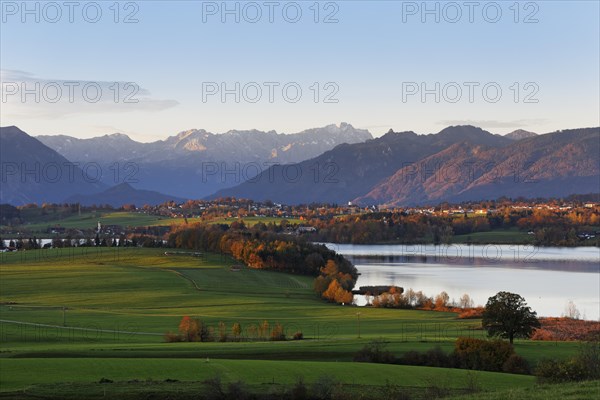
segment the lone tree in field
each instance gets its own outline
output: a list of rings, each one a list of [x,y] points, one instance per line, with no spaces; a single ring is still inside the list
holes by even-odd
[[[489,336],[499,336],[503,338],[508,338],[512,345],[514,337],[522,337],[526,338],[530,337],[534,329],[540,327],[536,312],[532,311],[530,307],[526,303],[524,298],[517,294],[502,291],[491,297],[488,300],[483,313],[482,325],[487,331]]]

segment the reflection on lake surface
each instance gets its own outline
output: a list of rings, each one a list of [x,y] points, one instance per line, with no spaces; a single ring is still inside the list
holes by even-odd
[[[453,298],[457,300],[466,292],[473,298],[476,304],[485,304],[487,298],[502,290],[520,294],[540,316],[561,316],[568,300],[573,300],[580,312],[588,319],[598,320],[600,316],[600,249],[593,247],[565,248],[546,248],[518,245],[457,245],[451,246],[363,245],[350,245],[326,244],[331,248],[342,254],[354,263],[360,273],[356,286],[373,285],[395,285],[422,291],[429,296],[434,296],[444,290]],[[364,304],[364,299],[360,296],[358,304]]]

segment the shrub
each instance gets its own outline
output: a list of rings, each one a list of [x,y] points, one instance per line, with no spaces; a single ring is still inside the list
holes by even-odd
[[[560,361],[553,359],[541,359],[537,364],[535,370],[535,374],[540,382],[551,382],[556,381],[557,377],[557,372],[559,368]]]
[[[416,351],[407,351],[396,361],[400,364],[407,365],[424,365],[424,354]]]
[[[555,383],[573,381],[578,381],[586,379],[587,375],[585,368],[582,363],[575,358],[568,360],[561,360],[547,359],[539,362],[536,369],[536,376],[540,382]]]
[[[223,389],[221,380],[219,376],[215,376],[215,377],[207,379],[202,382],[205,387],[205,398],[210,400],[225,399],[225,393]]]
[[[451,361],[451,357],[446,354],[438,345],[432,349],[428,350],[425,354],[426,366],[437,367],[452,367],[454,366]]]
[[[553,333],[550,331],[546,329],[542,328],[535,330],[531,337],[532,340],[549,341],[551,341],[556,340]]]
[[[318,379],[314,381],[311,387],[312,396],[310,398],[321,400],[327,400],[331,399],[335,389],[337,382],[335,378],[331,376],[327,375],[321,375]]]
[[[401,387],[386,380],[386,385],[382,388],[381,399],[384,400],[411,400],[411,397],[407,390]]]
[[[432,398],[434,399],[446,397],[450,394],[449,382],[448,382],[447,378],[441,378],[438,374],[432,375],[425,378],[425,382],[426,386],[425,391],[425,398]]]
[[[474,308],[466,309],[458,314],[457,318],[462,319],[472,319],[481,318],[483,314],[484,308],[482,307],[476,307],[478,308]]]
[[[302,340],[303,338],[303,333],[300,331],[296,331],[298,332],[295,332],[293,336],[293,340]]]
[[[397,361],[398,364],[436,367],[474,369],[475,370],[498,371],[513,373],[526,374],[530,373],[529,367],[526,361],[515,353],[513,348],[509,343],[499,340],[492,341],[468,338],[458,338],[455,344],[455,350],[449,354],[446,353],[438,346],[422,353],[414,351],[409,351],[403,354]],[[364,351],[360,351],[355,357],[355,362],[358,355],[363,355]]]
[[[380,340],[376,340],[366,345],[354,355],[353,361],[360,362],[382,363],[386,363],[390,364],[395,362],[395,357],[391,352],[386,350],[386,345],[384,341]]]
[[[308,398],[308,389],[306,386],[302,377],[300,377],[296,382],[294,385],[291,390],[290,397],[293,400],[307,400]]]
[[[250,398],[251,396],[245,385],[242,381],[237,381],[228,384],[227,389],[227,393],[226,398],[233,400],[245,400]]]
[[[536,368],[535,373],[539,381],[554,383],[558,382],[579,381],[589,379],[600,379],[600,349],[597,342],[583,344],[578,355],[568,360],[562,360],[546,359],[539,362]]]
[[[484,340],[472,338],[466,338],[462,337],[457,339],[454,352],[458,362],[462,368],[483,370],[492,371],[502,371],[502,366],[514,352],[512,345],[501,340]]]
[[[167,332],[166,334],[165,332],[164,338],[165,342],[170,343],[177,342],[181,342],[182,340],[181,336],[175,333],[171,332]]]
[[[502,366],[502,371],[507,373],[518,374],[530,374],[530,369],[529,365],[526,360],[522,357],[516,354],[512,354],[504,363]]]
[[[450,354],[445,353],[439,346],[434,347],[434,348],[422,353],[414,351],[410,351],[403,354],[397,361],[397,363],[405,365],[431,366],[436,367],[454,368],[459,365],[455,360],[454,353]]]
[[[590,379],[600,379],[600,342],[589,342],[583,344],[580,350],[578,357],[579,360],[584,367],[587,372]]]

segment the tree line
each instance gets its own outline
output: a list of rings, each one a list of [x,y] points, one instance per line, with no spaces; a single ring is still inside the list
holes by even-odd
[[[582,208],[560,211],[545,209],[514,209],[506,207],[493,213],[478,215],[470,215],[463,213],[452,215],[441,215],[398,212],[374,212],[330,218],[314,218],[307,221],[308,225],[316,227],[318,231],[307,235],[314,241],[359,244],[370,244],[391,242],[398,243],[451,243],[454,235],[466,235],[500,229],[517,229],[524,232],[532,232],[534,243],[540,245],[558,245],[569,246],[585,244],[589,245],[598,243],[598,234],[595,240],[586,240],[579,236],[583,233],[595,233],[600,223],[600,208]]]
[[[167,241],[168,247],[190,249],[231,255],[235,259],[241,261],[249,267],[312,276],[316,277],[315,286],[316,292],[324,298],[330,301],[348,304],[352,303],[352,295],[351,291],[358,277],[358,273],[355,267],[342,256],[322,245],[312,243],[301,237],[277,233],[267,230],[262,226],[247,227],[242,224],[231,225],[221,224],[208,225],[196,224],[192,226],[181,226],[176,228],[170,233]]]
[[[281,323],[270,324],[267,319],[257,324],[251,324],[244,326],[238,322],[233,322],[230,327],[221,321],[215,327],[198,318],[194,318],[187,316],[183,316],[178,327],[178,332],[167,332],[164,337],[166,342],[214,342],[212,341],[225,342],[258,341],[283,341],[288,340],[288,334]],[[302,331],[295,331],[289,338],[296,340],[302,340],[304,337]]]

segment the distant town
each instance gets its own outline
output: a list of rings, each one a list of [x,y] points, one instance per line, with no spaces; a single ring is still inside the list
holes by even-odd
[[[499,199],[495,201],[468,202],[457,204],[445,203],[433,206],[405,207],[360,206],[350,202],[342,205],[332,204],[286,205],[268,201],[260,202],[244,199],[224,198],[211,201],[193,200],[179,203],[167,202],[156,206],[127,204],[117,208],[108,205],[84,206],[77,204],[30,204],[19,207],[3,204],[0,234],[10,240],[1,242],[2,250],[9,251],[27,247],[36,238],[45,238],[45,247],[62,246],[68,241],[73,245],[99,245],[108,246],[126,243],[159,245],[174,226],[198,223],[225,224],[240,229],[258,224],[264,225],[264,229],[287,234],[306,236],[309,240],[364,244],[385,243],[466,243],[527,243],[543,245],[597,245],[600,225],[600,204],[593,195],[585,196],[581,195],[563,199]]]

